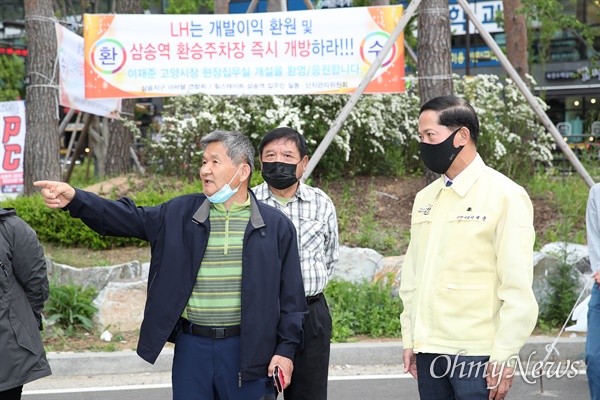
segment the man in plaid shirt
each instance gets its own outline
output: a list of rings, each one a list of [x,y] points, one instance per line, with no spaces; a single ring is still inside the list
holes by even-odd
[[[327,398],[327,387],[332,321],[323,291],[332,275],[339,256],[338,231],[336,212],[333,202],[322,190],[307,185],[299,181],[306,169],[308,162],[306,139],[292,128],[280,127],[269,132],[262,140],[259,146],[259,157],[264,183],[252,189],[258,200],[277,208],[288,216],[296,227],[304,287],[310,315],[304,322],[304,348],[295,355],[292,383],[284,392],[285,400],[318,400]]]

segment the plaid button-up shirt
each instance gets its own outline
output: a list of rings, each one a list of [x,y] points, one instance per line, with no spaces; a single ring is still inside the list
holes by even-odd
[[[300,183],[297,191],[287,204],[283,205],[271,191],[265,182],[252,189],[258,200],[277,208],[288,216],[296,227],[297,233],[301,266],[306,297],[313,296],[322,292],[325,288],[339,258],[338,225],[335,207],[329,196],[319,189]]]

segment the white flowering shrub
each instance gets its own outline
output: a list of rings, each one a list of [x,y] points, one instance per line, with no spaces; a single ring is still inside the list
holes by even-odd
[[[217,129],[243,130],[252,116],[246,112],[244,105],[240,106],[233,101],[226,101],[222,98],[207,96],[182,96],[171,98],[163,117],[163,123],[157,135],[147,142],[144,150],[145,160],[155,171],[171,176],[179,176],[186,177],[197,176],[201,162],[202,153],[199,144],[202,137],[206,134]]]
[[[279,126],[289,126],[304,134],[309,145],[310,155],[317,148],[349,99],[349,95],[259,96],[221,96],[196,95],[170,98],[163,115],[163,124],[155,138],[148,141],[145,151],[145,160],[155,172],[190,178],[197,176],[201,163],[200,138],[217,129],[238,131],[247,135],[257,148],[263,135]],[[390,95],[365,95],[361,97],[315,169],[315,174],[331,178],[356,174],[387,175],[398,175],[419,170],[422,164],[419,157],[418,140],[418,121],[419,99],[415,84],[406,93]],[[534,162],[551,163],[552,157],[553,139],[539,122],[523,96],[511,81],[501,82],[499,77],[492,75],[481,75],[473,77],[454,77],[455,94],[466,99],[473,105],[480,119],[481,131],[478,143],[478,150],[487,164],[510,175],[530,170]],[[543,108],[547,107],[542,100],[538,99]]]
[[[480,134],[477,145],[478,151],[488,165],[510,176],[514,176],[523,173],[533,173],[535,164],[549,165],[552,161],[552,150],[555,146],[553,138],[541,123],[525,98],[510,78],[503,82],[497,75],[477,75],[479,76],[461,78],[454,76],[454,89],[456,94],[470,102],[474,108],[480,120]],[[542,99],[536,97],[537,102],[545,111],[548,107]],[[532,83],[533,79],[529,77]]]

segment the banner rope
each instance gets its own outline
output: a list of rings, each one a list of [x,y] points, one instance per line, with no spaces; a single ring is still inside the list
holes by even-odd
[[[444,13],[447,14],[448,12],[448,10],[443,8],[426,8],[424,9],[417,9],[416,14],[440,14]]]
[[[56,23],[60,21],[55,17],[48,17],[40,15],[29,15],[24,18],[25,22],[29,21],[48,22]]]
[[[421,80],[435,80],[452,79],[453,75],[451,74],[449,75],[437,75],[418,77],[403,77],[404,80],[409,81],[416,80],[414,81]]]

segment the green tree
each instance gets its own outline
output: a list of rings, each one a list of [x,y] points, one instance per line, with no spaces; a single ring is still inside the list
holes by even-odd
[[[594,42],[600,35],[600,28],[579,20],[574,16],[566,12],[564,3],[559,0],[521,0],[523,7],[520,12],[526,16],[529,26],[533,28],[538,40],[539,62],[544,63],[546,59],[551,40],[560,32],[570,32],[581,42],[585,44],[589,53],[594,55],[592,58],[598,60],[600,54],[594,48]],[[600,14],[600,2],[589,2],[588,7],[592,8],[592,13]]]
[[[191,14],[208,13],[213,12],[214,8],[214,0],[170,0],[166,12],[168,14]]]
[[[25,73],[23,60],[15,55],[11,56],[0,56],[0,101],[12,101],[25,98],[23,82]]]

